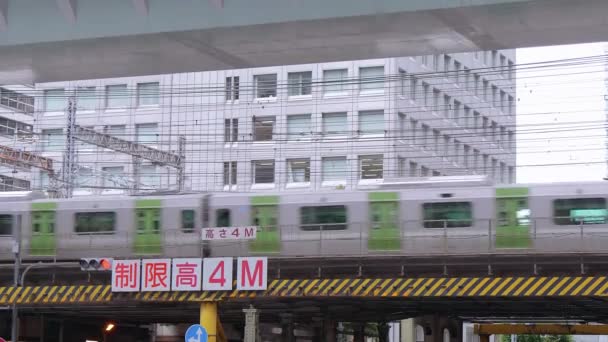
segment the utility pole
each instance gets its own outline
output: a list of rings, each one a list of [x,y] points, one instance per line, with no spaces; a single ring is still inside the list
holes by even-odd
[[[63,196],[67,198],[71,198],[73,193],[74,184],[75,162],[76,155],[75,146],[75,132],[76,110],[76,95],[74,89],[74,93],[68,100],[66,134],[66,148],[63,159],[62,178],[64,192]]]

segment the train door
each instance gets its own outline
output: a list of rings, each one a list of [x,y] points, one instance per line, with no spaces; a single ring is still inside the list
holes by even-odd
[[[251,198],[251,217],[253,225],[258,227],[256,239],[250,243],[250,251],[257,253],[280,253],[281,247],[280,233],[278,224],[279,210],[279,196],[255,196]]]
[[[401,249],[401,239],[399,219],[399,194],[396,192],[371,192],[368,194],[370,218],[369,217],[370,227],[368,241],[368,249],[371,251],[392,251]]]
[[[44,203],[32,203],[31,208],[31,230],[30,251],[30,255],[35,256],[51,256],[56,254],[56,245],[55,224],[57,203],[53,202],[46,202]]]
[[[135,223],[136,231],[134,241],[134,250],[135,254],[162,254],[161,219],[161,200],[148,199],[146,200],[136,200],[135,219]]]
[[[528,203],[528,188],[500,188],[496,190],[496,211],[497,209],[496,221],[495,248],[529,248],[533,245],[530,236],[530,211]]]

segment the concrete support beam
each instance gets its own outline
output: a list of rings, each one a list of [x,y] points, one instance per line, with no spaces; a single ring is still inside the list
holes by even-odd
[[[0,31],[3,31],[8,29],[8,0],[0,0]]]
[[[243,309],[245,316],[244,342],[258,342],[259,338],[259,311],[252,306],[247,309]]]
[[[132,0],[136,11],[139,15],[146,16],[149,14],[149,1],[147,0]]]
[[[65,18],[72,24],[76,23],[77,17],[77,0],[57,0],[57,4],[60,11]]]

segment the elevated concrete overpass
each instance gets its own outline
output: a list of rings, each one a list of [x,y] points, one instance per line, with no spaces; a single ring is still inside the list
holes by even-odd
[[[399,56],[586,42],[605,40],[608,35],[608,2],[604,0],[334,0],[194,0],[173,1],[153,0],[0,0],[0,83],[24,83],[195,71]]]

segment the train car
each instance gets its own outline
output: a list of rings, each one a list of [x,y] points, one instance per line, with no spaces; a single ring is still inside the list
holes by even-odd
[[[91,256],[136,257],[164,256],[169,257],[232,256],[260,255],[289,257],[306,256],[427,255],[538,252],[601,252],[608,239],[606,200],[608,189],[608,182],[514,185],[496,187],[488,184],[466,184],[455,182],[400,185],[396,187],[355,191],[259,193],[237,193],[94,197],[63,199],[49,199],[33,193],[0,193],[0,260],[12,260],[13,233],[21,232],[21,251],[25,258],[38,259],[45,258],[68,259]],[[255,240],[202,241],[201,234],[205,227],[226,227],[256,226],[258,230]]]

